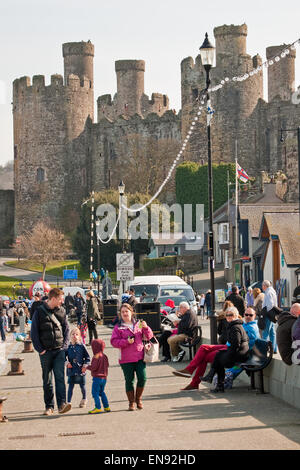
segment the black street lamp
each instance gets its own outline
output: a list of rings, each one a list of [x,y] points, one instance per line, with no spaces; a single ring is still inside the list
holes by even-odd
[[[98,274],[97,279],[98,297],[100,294],[100,269],[101,271],[100,262],[100,237],[98,233],[98,229],[100,224],[100,222],[98,219],[95,221],[96,227],[97,245],[97,268]]]
[[[120,220],[120,224],[119,226],[123,225],[122,222],[122,212],[123,198],[125,191],[125,185],[123,181],[121,180],[118,187],[119,195],[119,202]],[[119,237],[121,234],[122,238],[122,251],[124,254],[125,250],[125,244],[124,233],[120,232]],[[121,281],[122,285],[122,293],[124,293],[124,281]]]
[[[210,336],[211,344],[217,344],[217,316],[215,310],[215,286],[214,271],[215,267],[214,252],[213,221],[213,178],[212,167],[211,144],[211,128],[210,124],[212,113],[209,93],[210,79],[210,71],[214,61],[214,57],[215,49],[210,42],[208,38],[208,34],[206,33],[204,42],[200,48],[200,54],[202,63],[206,72],[206,89],[205,89],[207,109],[207,130],[208,152],[208,179],[209,213],[209,235],[208,239],[209,243],[209,258],[210,274],[211,296],[210,328]]]
[[[284,141],[283,132],[293,132],[297,131],[297,135],[298,153],[298,187],[299,187],[298,191],[299,211],[299,227],[300,225],[300,125],[298,128],[292,129],[282,129],[281,127],[280,142],[283,143]]]

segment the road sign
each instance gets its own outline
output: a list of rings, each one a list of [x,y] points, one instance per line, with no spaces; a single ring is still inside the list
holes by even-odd
[[[123,281],[132,280],[134,279],[134,254],[132,253],[118,253],[116,256],[117,262],[116,260],[117,266],[117,280]]]
[[[74,269],[67,269],[63,270],[63,279],[66,280],[77,279],[78,277],[78,270]]]

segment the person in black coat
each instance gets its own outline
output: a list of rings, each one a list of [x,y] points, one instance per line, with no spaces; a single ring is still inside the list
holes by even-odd
[[[240,315],[243,317],[245,312],[245,301],[243,297],[239,295],[239,290],[237,286],[233,286],[232,288],[232,292],[228,297],[227,295],[226,300],[228,300],[232,302],[234,306],[238,309]]]
[[[78,291],[75,296],[74,298],[74,302],[75,312],[77,316],[77,321],[78,327],[81,323],[81,319],[83,312],[85,304],[85,301],[82,296],[80,292]]]
[[[249,339],[245,330],[243,327],[243,320],[239,319],[239,313],[236,307],[229,307],[226,311],[226,319],[229,324],[227,329],[228,337],[228,343],[231,345],[225,350],[219,351],[216,355],[210,371],[207,375],[201,378],[202,381],[211,383],[214,375],[217,373],[218,379],[217,387],[212,392],[224,392],[225,368],[231,368],[237,363],[246,361],[249,353]]]
[[[277,323],[278,325],[276,331],[276,340],[280,356],[285,364],[292,365],[292,356],[294,352],[292,348],[293,339],[292,338],[292,330],[295,323],[297,319],[297,315],[294,314],[294,312],[300,304],[296,303],[292,305],[290,312],[286,311],[283,311],[277,315]]]

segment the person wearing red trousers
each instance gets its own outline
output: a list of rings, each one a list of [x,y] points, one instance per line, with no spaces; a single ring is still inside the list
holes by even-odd
[[[222,344],[214,345],[205,344],[200,346],[195,356],[186,368],[182,370],[172,372],[174,375],[188,378],[192,377],[193,372],[196,371],[192,379],[191,383],[181,390],[198,390],[199,385],[201,381],[200,376],[201,378],[204,374],[208,363],[212,363],[217,353],[222,350],[227,350],[227,346]]]

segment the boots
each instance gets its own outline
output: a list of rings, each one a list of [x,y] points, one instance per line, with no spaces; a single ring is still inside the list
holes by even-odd
[[[224,382],[222,382],[218,381],[216,386],[215,388],[211,390],[211,392],[216,393],[220,392],[224,392]]]
[[[134,401],[135,399],[134,394],[134,390],[130,391],[127,391],[126,393],[128,398],[129,404],[128,411],[135,411]]]
[[[202,377],[200,377],[201,381],[205,382],[212,383],[213,379],[214,376],[216,372],[215,373],[215,369],[211,368],[209,372],[209,373]]]
[[[137,387],[136,390],[136,394],[135,398],[138,410],[139,409],[143,409],[143,405],[141,399],[144,389],[144,387]]]

